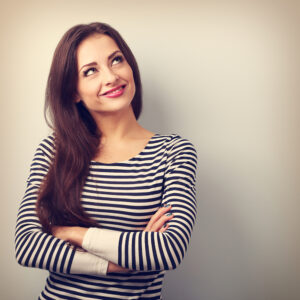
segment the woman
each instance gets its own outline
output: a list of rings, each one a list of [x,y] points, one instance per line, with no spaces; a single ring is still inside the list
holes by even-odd
[[[21,265],[41,268],[49,270],[49,278],[38,299],[161,299],[162,283],[165,271],[176,268],[182,260],[188,245],[196,214],[195,190],[196,152],[192,143],[176,134],[164,135],[151,132],[139,125],[137,121],[141,111],[141,83],[136,61],[128,46],[116,30],[104,23],[92,23],[87,25],[77,25],[67,31],[55,50],[47,85],[45,109],[51,114],[53,134],[43,140],[37,149],[32,163],[26,191],[19,210],[16,232],[16,258]]]

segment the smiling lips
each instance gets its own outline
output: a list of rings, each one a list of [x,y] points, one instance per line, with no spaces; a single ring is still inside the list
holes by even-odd
[[[117,86],[117,87],[110,90],[100,95],[103,96],[110,98],[113,98],[121,96],[124,92],[124,90],[126,86],[127,85],[119,85],[121,86]]]

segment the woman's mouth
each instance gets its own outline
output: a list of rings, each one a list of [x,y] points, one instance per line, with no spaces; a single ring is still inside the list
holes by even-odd
[[[124,92],[124,90],[126,86],[127,85],[123,85],[119,86],[108,91],[100,95],[103,96],[110,98],[113,98],[121,96]]]

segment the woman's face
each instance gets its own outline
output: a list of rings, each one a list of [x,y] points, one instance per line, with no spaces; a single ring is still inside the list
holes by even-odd
[[[106,114],[129,109],[130,105],[135,93],[135,86],[132,69],[126,60],[124,56],[115,42],[111,37],[103,34],[94,34],[81,42],[77,50],[78,79],[77,92],[78,96],[76,100],[78,103],[81,99],[94,118],[99,114]]]

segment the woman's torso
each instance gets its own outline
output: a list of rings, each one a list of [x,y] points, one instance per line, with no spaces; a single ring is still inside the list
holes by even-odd
[[[160,206],[163,191],[164,175],[168,153],[171,147],[172,141],[177,135],[164,135],[156,134],[150,138],[144,149],[137,155],[128,160],[118,163],[105,163],[93,160],[90,163],[90,170],[83,189],[82,198],[82,204],[87,213],[100,224],[101,228],[123,231],[142,231],[152,216]],[[158,271],[144,272],[139,271],[128,273],[114,273],[104,276],[70,275],[50,272],[44,291],[40,294],[40,299],[147,299],[161,299],[162,284],[165,271]]]

